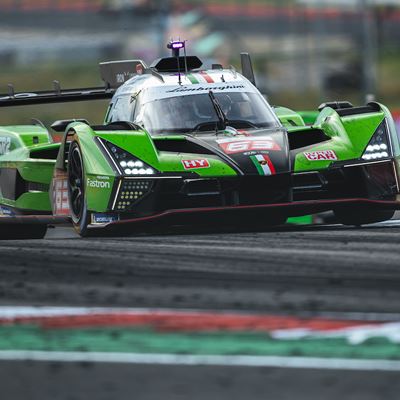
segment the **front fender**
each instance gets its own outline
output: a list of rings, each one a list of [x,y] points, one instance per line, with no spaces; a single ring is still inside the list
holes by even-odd
[[[70,141],[75,141],[79,144],[82,155],[84,170],[84,187],[88,210],[100,212],[107,211],[112,193],[116,174],[109,162],[96,141],[96,133],[91,127],[86,124],[80,123],[72,123],[67,127],[56,163],[56,168],[60,170],[67,171],[67,155]]]

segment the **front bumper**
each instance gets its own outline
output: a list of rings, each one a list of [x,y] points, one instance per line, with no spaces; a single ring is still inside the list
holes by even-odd
[[[149,224],[164,225],[189,225],[193,224],[204,225],[216,224],[221,225],[225,224],[234,226],[237,222],[257,219],[261,223],[264,218],[267,226],[268,224],[268,218],[278,214],[290,217],[317,213],[331,210],[336,207],[351,206],[369,207],[382,210],[400,210],[400,201],[395,201],[375,200],[360,198],[354,198],[352,199],[339,199],[311,201],[303,201],[274,204],[266,204],[246,206],[218,207],[211,207],[184,209],[174,209],[148,216],[121,220],[102,225],[91,225],[90,229],[104,229],[110,231],[134,227],[148,226]]]
[[[261,222],[277,215],[289,217],[318,213],[348,206],[371,207],[375,209],[399,209],[398,195],[400,192],[396,164],[394,158],[370,163],[356,161],[337,164],[326,170],[266,177],[248,176],[233,178],[221,178],[197,179],[186,177],[172,177],[155,179],[149,187],[152,187],[132,209],[112,214],[119,216],[107,223],[94,223],[90,227],[94,229],[102,228],[115,229],[129,226],[153,223],[172,224],[233,224],[240,221],[253,220]],[[121,193],[121,182],[113,200],[114,206]]]

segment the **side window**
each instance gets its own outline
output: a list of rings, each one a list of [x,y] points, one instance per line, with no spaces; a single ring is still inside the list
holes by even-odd
[[[141,108],[141,104],[140,97],[141,99],[140,93],[139,95],[135,97],[135,104],[134,115],[133,120],[136,121],[138,120],[138,118]]]
[[[110,122],[111,122],[111,111],[113,108],[113,103],[110,103],[110,104],[107,110],[106,115],[104,120],[106,124]]]
[[[130,95],[125,95],[117,98],[114,103],[108,117],[108,122],[123,121],[132,121],[133,114],[135,107],[135,99]]]

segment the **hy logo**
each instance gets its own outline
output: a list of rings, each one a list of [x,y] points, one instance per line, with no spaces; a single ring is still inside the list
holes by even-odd
[[[105,182],[97,180],[93,180],[89,178],[87,178],[87,186],[93,188],[103,188],[110,189],[110,182]]]
[[[0,155],[2,155],[6,154],[10,152],[11,142],[11,138],[9,137],[0,137]]]

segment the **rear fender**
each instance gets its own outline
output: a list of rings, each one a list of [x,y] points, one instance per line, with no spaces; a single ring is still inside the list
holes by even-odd
[[[50,211],[50,204],[48,194],[48,189],[52,176],[54,165],[54,160],[46,159],[30,158],[30,153],[33,148],[47,148],[49,145],[49,137],[46,129],[34,125],[30,126],[25,126],[12,126],[0,128],[0,168],[3,169],[0,179],[0,186],[3,186],[3,191],[0,190],[0,199],[1,203],[20,210],[38,211],[43,212]]]
[[[295,172],[323,169],[328,168],[335,159],[325,160],[311,160],[307,159],[306,153],[325,151],[333,151],[338,161],[357,159],[361,157],[369,141],[382,121],[386,118],[384,111],[365,114],[358,114],[342,117],[332,108],[326,107],[321,112],[314,123],[313,128],[322,130],[326,136],[332,139],[303,149],[295,155]]]

